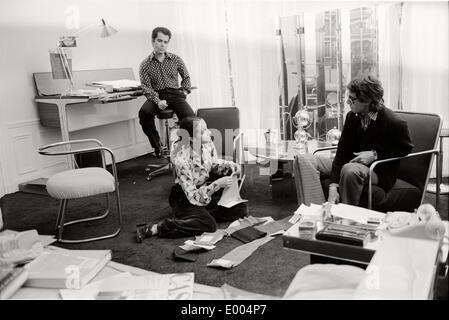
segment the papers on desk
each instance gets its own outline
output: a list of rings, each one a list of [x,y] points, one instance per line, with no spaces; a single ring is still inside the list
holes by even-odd
[[[106,94],[106,92],[104,89],[98,88],[96,89],[78,89],[71,91],[66,94],[67,96],[78,97],[82,97],[91,98],[91,99],[100,97]]]
[[[124,79],[119,80],[105,81],[100,81],[89,83],[86,85],[99,87],[103,88],[112,87],[113,91],[123,91],[136,90],[142,87],[140,81],[134,80]]]

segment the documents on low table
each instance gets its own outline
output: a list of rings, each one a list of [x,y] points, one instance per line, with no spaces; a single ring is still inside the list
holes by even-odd
[[[375,236],[371,237],[366,237],[359,241],[358,245],[343,243],[335,241],[328,237],[326,240],[322,239],[317,239],[316,234],[332,222],[336,222],[336,227],[340,223],[342,229],[349,228],[360,228],[361,231],[369,231],[373,236],[376,231],[376,226],[369,225],[368,221],[374,218],[380,219],[385,215],[379,212],[342,204],[332,205],[330,210],[332,217],[329,221],[323,221],[324,215],[319,219],[320,213],[316,212],[311,216],[307,214],[308,212],[305,207],[301,206],[297,211],[305,214],[294,214],[300,216],[300,220],[296,219],[296,223],[286,231],[283,237],[284,247],[297,250],[316,255],[339,259],[357,263],[368,264],[380,242],[379,237]],[[311,219],[316,221],[316,232],[312,234],[308,231],[300,230],[300,225],[303,220]],[[316,206],[315,210],[319,210],[319,206]]]

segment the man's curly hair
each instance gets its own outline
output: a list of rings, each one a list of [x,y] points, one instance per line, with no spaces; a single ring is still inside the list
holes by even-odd
[[[381,110],[384,106],[383,101],[384,103],[383,96],[384,91],[381,83],[378,79],[371,75],[361,77],[353,80],[347,85],[347,89],[356,94],[357,99],[362,102],[369,102],[369,111],[377,111]]]

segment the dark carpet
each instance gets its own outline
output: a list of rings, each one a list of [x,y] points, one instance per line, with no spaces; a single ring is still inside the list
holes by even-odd
[[[67,249],[111,249],[113,261],[161,273],[195,272],[195,282],[213,286],[220,286],[226,283],[235,287],[257,293],[278,296],[282,296],[298,270],[309,263],[309,254],[283,248],[282,237],[278,236],[273,240],[262,246],[238,266],[229,270],[212,268],[205,266],[212,260],[221,257],[236,247],[243,244],[239,240],[229,237],[219,242],[216,248],[208,252],[198,253],[196,262],[181,262],[173,259],[173,249],[191,238],[169,239],[162,239],[154,237],[145,240],[140,244],[135,243],[135,224],[152,221],[157,222],[172,214],[167,200],[174,178],[168,174],[154,178],[151,182],[146,181],[144,169],[148,163],[154,163],[158,160],[148,155],[117,164],[120,184],[120,194],[123,216],[123,225],[121,233],[115,238],[80,244],[54,244]],[[5,195],[0,201],[6,228],[20,231],[35,228],[41,234],[53,234],[59,202],[48,196],[21,192]],[[245,170],[247,175],[241,194],[244,199],[248,199],[249,214],[256,217],[270,216],[276,220],[288,217],[297,209],[296,197],[292,192],[293,183],[287,179],[274,186],[276,197],[272,200],[272,191],[269,184],[269,177],[259,175],[259,168],[255,165],[247,165]],[[64,232],[66,238],[81,237],[104,234],[113,230],[116,222],[115,213],[105,220],[87,223],[84,227],[76,226],[67,227]],[[93,197],[88,199],[70,201],[66,221],[87,216],[95,210],[99,213],[105,197]],[[447,299],[448,295],[447,278],[438,280],[437,299]],[[441,216],[447,220],[448,204],[448,196],[441,196]],[[427,194],[425,202],[435,205],[435,195]],[[219,223],[218,228],[225,228],[230,223]]]

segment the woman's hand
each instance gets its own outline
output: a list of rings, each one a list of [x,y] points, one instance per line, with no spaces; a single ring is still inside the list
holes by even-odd
[[[220,188],[227,188],[231,186],[233,182],[234,179],[231,177],[227,176],[218,179],[213,183],[217,184]]]

